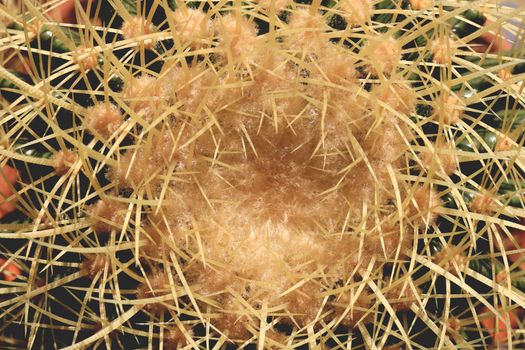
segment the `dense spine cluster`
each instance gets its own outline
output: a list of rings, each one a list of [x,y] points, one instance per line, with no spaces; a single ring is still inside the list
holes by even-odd
[[[516,32],[512,19],[524,19],[523,9],[498,8],[475,2],[470,6],[422,1],[188,1],[98,1],[77,8],[78,24],[51,22],[47,5],[38,8],[26,3],[2,17],[0,60],[2,161],[7,187],[0,206],[12,205],[0,224],[1,271],[9,271],[3,283],[10,298],[0,299],[1,335],[6,342],[39,347],[177,348],[248,347],[265,348],[473,348],[523,342],[517,310],[525,305],[521,249],[512,232],[524,229],[523,168],[523,47],[510,52],[478,53],[473,42],[495,28],[482,26],[486,22]],[[20,176],[11,176],[4,170],[17,168]],[[508,325],[505,337],[500,334],[501,321]]]

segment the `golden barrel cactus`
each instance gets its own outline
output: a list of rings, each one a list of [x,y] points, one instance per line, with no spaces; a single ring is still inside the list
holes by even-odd
[[[51,1],[40,3],[11,1],[1,6],[0,57],[2,201],[0,205],[0,268],[4,273],[0,303],[0,340],[5,348],[130,348],[385,349],[518,347],[523,345],[524,269],[521,240],[525,234],[523,140],[525,110],[523,26],[525,9],[491,2],[446,2],[426,0],[198,1],[148,0]],[[58,16],[60,8],[74,12]]]

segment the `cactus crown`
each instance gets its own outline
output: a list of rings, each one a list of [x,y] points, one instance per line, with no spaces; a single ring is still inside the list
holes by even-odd
[[[521,258],[509,258],[504,252],[519,249],[515,241],[505,246],[513,229],[523,229],[523,163],[523,56],[518,45],[508,52],[478,53],[472,41],[502,30],[520,35],[514,21],[524,18],[524,11],[479,2],[446,4],[429,1],[284,1],[118,1],[100,1],[76,8],[77,24],[50,21],[53,2],[37,7],[25,1],[20,8],[3,11],[0,56],[2,163],[16,167],[21,173],[17,192],[6,197],[18,209],[0,223],[3,255],[23,268],[18,280],[4,282],[12,297],[0,301],[5,339],[18,344],[17,330],[24,328],[26,345],[134,347],[185,348],[239,347],[278,348],[486,347],[500,339],[479,323],[490,316],[512,325],[507,312],[523,306]],[[520,335],[509,328],[506,340],[518,344]]]

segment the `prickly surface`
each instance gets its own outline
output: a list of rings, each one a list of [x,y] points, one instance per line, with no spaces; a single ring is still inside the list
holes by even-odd
[[[362,89],[355,66],[356,54],[313,34],[303,51],[307,58],[298,64],[293,53],[298,42],[296,36],[324,23],[319,15],[302,10],[290,17],[291,35],[285,27],[283,44],[265,36],[257,36],[254,24],[233,14],[214,18],[220,56],[220,62],[212,67],[204,63],[176,64],[162,72],[159,77],[141,76],[132,79],[122,94],[136,111],[148,110],[145,117],[154,122],[176,104],[179,111],[174,118],[162,119],[162,127],[151,129],[152,140],[143,140],[121,155],[108,177],[122,187],[136,192],[146,189],[154,197],[164,196],[163,205],[147,218],[152,244],[165,240],[163,255],[168,256],[177,248],[195,260],[185,268],[185,277],[197,295],[213,300],[212,311],[226,310],[240,294],[249,306],[258,309],[263,302],[269,307],[282,308],[286,315],[282,321],[303,327],[314,322],[318,312],[337,312],[331,302],[322,307],[322,291],[330,291],[338,282],[348,280],[364,262],[393,256],[399,244],[399,232],[384,230],[396,224],[393,179],[404,163],[408,140],[413,139],[405,118],[414,111],[417,94],[401,79],[389,79],[388,84],[374,86],[371,93]],[[221,316],[215,323],[219,330],[236,338],[250,335],[241,325]],[[193,9],[191,24],[201,29],[205,14]],[[385,70],[394,71],[396,62],[389,58]],[[362,208],[371,208],[374,218]],[[153,252],[148,245],[142,254]],[[239,305],[237,312],[249,311]],[[182,41],[188,33],[181,29]],[[409,228],[405,240],[411,241]],[[314,61],[319,55],[327,60]]]
[[[22,68],[38,80],[32,85],[16,80],[25,97],[1,104],[6,113],[0,124],[8,139],[0,154],[13,158],[23,176],[17,185],[18,210],[35,222],[2,225],[2,236],[26,242],[24,248],[2,249],[23,268],[23,276],[5,287],[17,297],[0,302],[0,310],[14,326],[28,323],[30,342],[49,329],[72,335],[72,343],[114,345],[134,338],[143,347],[257,346],[270,349],[297,348],[307,343],[313,348],[410,346],[415,347],[459,346],[463,329],[474,329],[477,339],[482,332],[476,311],[480,305],[525,305],[519,291],[502,276],[521,277],[522,271],[505,265],[503,247],[519,248],[507,242],[522,210],[505,205],[521,191],[497,192],[503,180],[522,180],[520,126],[490,124],[503,99],[514,108],[524,104],[515,68],[521,58],[498,56],[499,67],[487,68],[474,59],[482,58],[448,25],[467,8],[456,8],[456,16],[431,1],[409,1],[387,9],[367,0],[305,5],[283,0],[221,3],[161,5],[167,19],[119,8],[123,22],[103,19],[110,29],[79,25],[81,42],[64,42],[71,53],[49,53],[58,60],[70,60],[60,68],[45,69],[53,77],[44,79],[26,50],[22,33],[34,38],[43,22],[27,23],[25,31],[3,32],[5,47],[0,56],[7,69]],[[498,99],[472,82],[480,76],[497,81]],[[474,266],[482,259],[491,260],[499,277],[480,276]],[[46,160],[25,149],[37,144],[54,156]],[[487,294],[469,285],[472,280],[485,287],[498,280],[498,288]],[[468,173],[471,163],[480,163],[484,169]],[[457,306],[467,295],[473,295],[466,307]],[[47,168],[51,173],[33,173],[32,167]],[[394,14],[390,22],[379,22],[380,17]],[[414,39],[423,37],[426,42],[413,46]],[[492,131],[492,139],[477,131]],[[58,288],[71,298],[54,294]],[[421,324],[434,338],[421,333]],[[0,77],[11,76],[1,67]],[[505,12],[500,21],[513,17]]]

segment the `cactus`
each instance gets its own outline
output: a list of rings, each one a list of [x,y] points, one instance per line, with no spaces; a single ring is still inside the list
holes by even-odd
[[[524,257],[512,232],[525,229],[523,143],[525,98],[523,88],[525,58],[519,41],[506,52],[501,32],[523,35],[517,24],[525,20],[525,10],[478,1],[445,3],[428,0],[346,0],[160,1],[102,0],[76,4],[76,24],[56,22],[49,15],[58,2],[2,6],[0,92],[2,97],[0,165],[16,168],[21,176],[2,199],[17,208],[0,221],[0,271],[5,271],[0,302],[1,337],[4,347],[39,348],[247,348],[270,349],[293,348],[330,349],[355,348],[480,348],[523,344],[519,311],[525,304]],[[478,42],[492,32],[495,39],[484,53]]]

